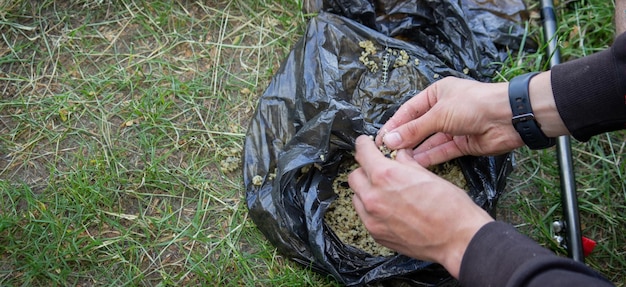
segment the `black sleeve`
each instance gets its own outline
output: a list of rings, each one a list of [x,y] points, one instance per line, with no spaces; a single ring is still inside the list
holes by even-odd
[[[561,257],[542,247],[529,238],[516,231],[514,227],[508,224],[496,221],[483,226],[472,239],[463,257],[459,276],[459,280],[462,286],[563,286],[571,287],[584,286],[615,286],[585,265],[568,258]]]
[[[582,141],[588,140],[591,136],[610,131],[626,129],[626,33],[617,37],[611,48],[595,54],[554,66],[552,70],[551,82],[557,108],[562,119],[573,137]]]

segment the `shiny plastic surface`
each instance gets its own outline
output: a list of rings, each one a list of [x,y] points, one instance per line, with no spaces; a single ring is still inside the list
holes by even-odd
[[[383,1],[382,2],[354,1],[305,2],[307,9],[322,9],[320,13],[309,21],[306,34],[293,48],[261,97],[245,138],[243,165],[243,175],[250,217],[267,238],[284,256],[324,274],[330,274],[345,285],[362,285],[374,282],[393,280],[405,282],[411,286],[429,286],[449,284],[451,277],[441,266],[403,256],[376,257],[342,243],[324,223],[324,213],[334,198],[332,183],[341,162],[351,157],[356,137],[362,134],[373,135],[403,102],[438,79],[448,76],[454,76],[489,81],[498,67],[490,63],[503,61],[505,47],[518,48],[522,37],[520,25],[493,13],[493,4],[486,10],[472,10],[473,19],[466,19],[470,5],[461,7],[458,1]],[[504,190],[511,167],[511,154],[494,157],[466,157],[458,160],[471,189],[469,193],[477,204],[493,213],[499,196]],[[407,52],[410,60],[404,66],[390,67],[383,82],[383,70],[370,71],[359,59],[363,50],[359,43],[367,40],[372,41],[377,51],[369,57],[381,67],[388,49]],[[479,19],[483,21],[480,26],[470,24]],[[252,178],[261,176],[256,185]],[[509,15],[512,11],[504,11],[502,15]],[[443,201],[440,208],[447,208]]]

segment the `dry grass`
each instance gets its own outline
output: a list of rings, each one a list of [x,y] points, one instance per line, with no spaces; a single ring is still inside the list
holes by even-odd
[[[18,1],[0,1],[0,285],[91,285],[170,286],[188,285],[263,286],[337,285],[333,281],[295,264],[278,255],[247,217],[239,169],[222,164],[238,158],[247,124],[259,97],[292,45],[301,36],[306,20],[297,1],[149,1],[127,0]],[[624,133],[615,133],[575,147],[586,236],[600,240],[600,250],[590,261],[593,266],[606,272],[612,280],[623,281],[624,227]],[[559,207],[553,154],[520,151],[520,172],[513,181],[513,193],[501,208],[514,210],[522,229],[549,246],[545,227]],[[599,11],[572,13],[566,34],[576,36],[565,42],[574,56],[581,46],[587,54],[607,44],[582,39],[606,37],[608,22],[592,27],[588,18]],[[535,69],[544,59],[519,60],[503,77],[522,69]],[[572,24],[577,20],[587,26]]]

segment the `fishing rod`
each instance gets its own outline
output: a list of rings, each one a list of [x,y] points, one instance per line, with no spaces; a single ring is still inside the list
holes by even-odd
[[[561,243],[567,250],[569,257],[580,262],[584,262],[583,244],[581,231],[575,178],[573,170],[571,148],[571,144],[569,136],[561,136],[557,138],[556,147],[560,178],[561,188],[561,195],[563,214],[563,220],[553,223],[554,230],[557,232],[563,232],[565,235]],[[544,32],[544,38],[548,45],[548,53],[550,57],[550,68],[560,63],[560,52],[557,43],[557,20],[552,0],[541,0],[541,14]]]

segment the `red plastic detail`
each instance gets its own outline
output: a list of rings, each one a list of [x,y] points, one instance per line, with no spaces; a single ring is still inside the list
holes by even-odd
[[[582,239],[582,244],[584,258],[590,255],[594,249],[596,245],[596,241],[593,240],[583,236]]]

